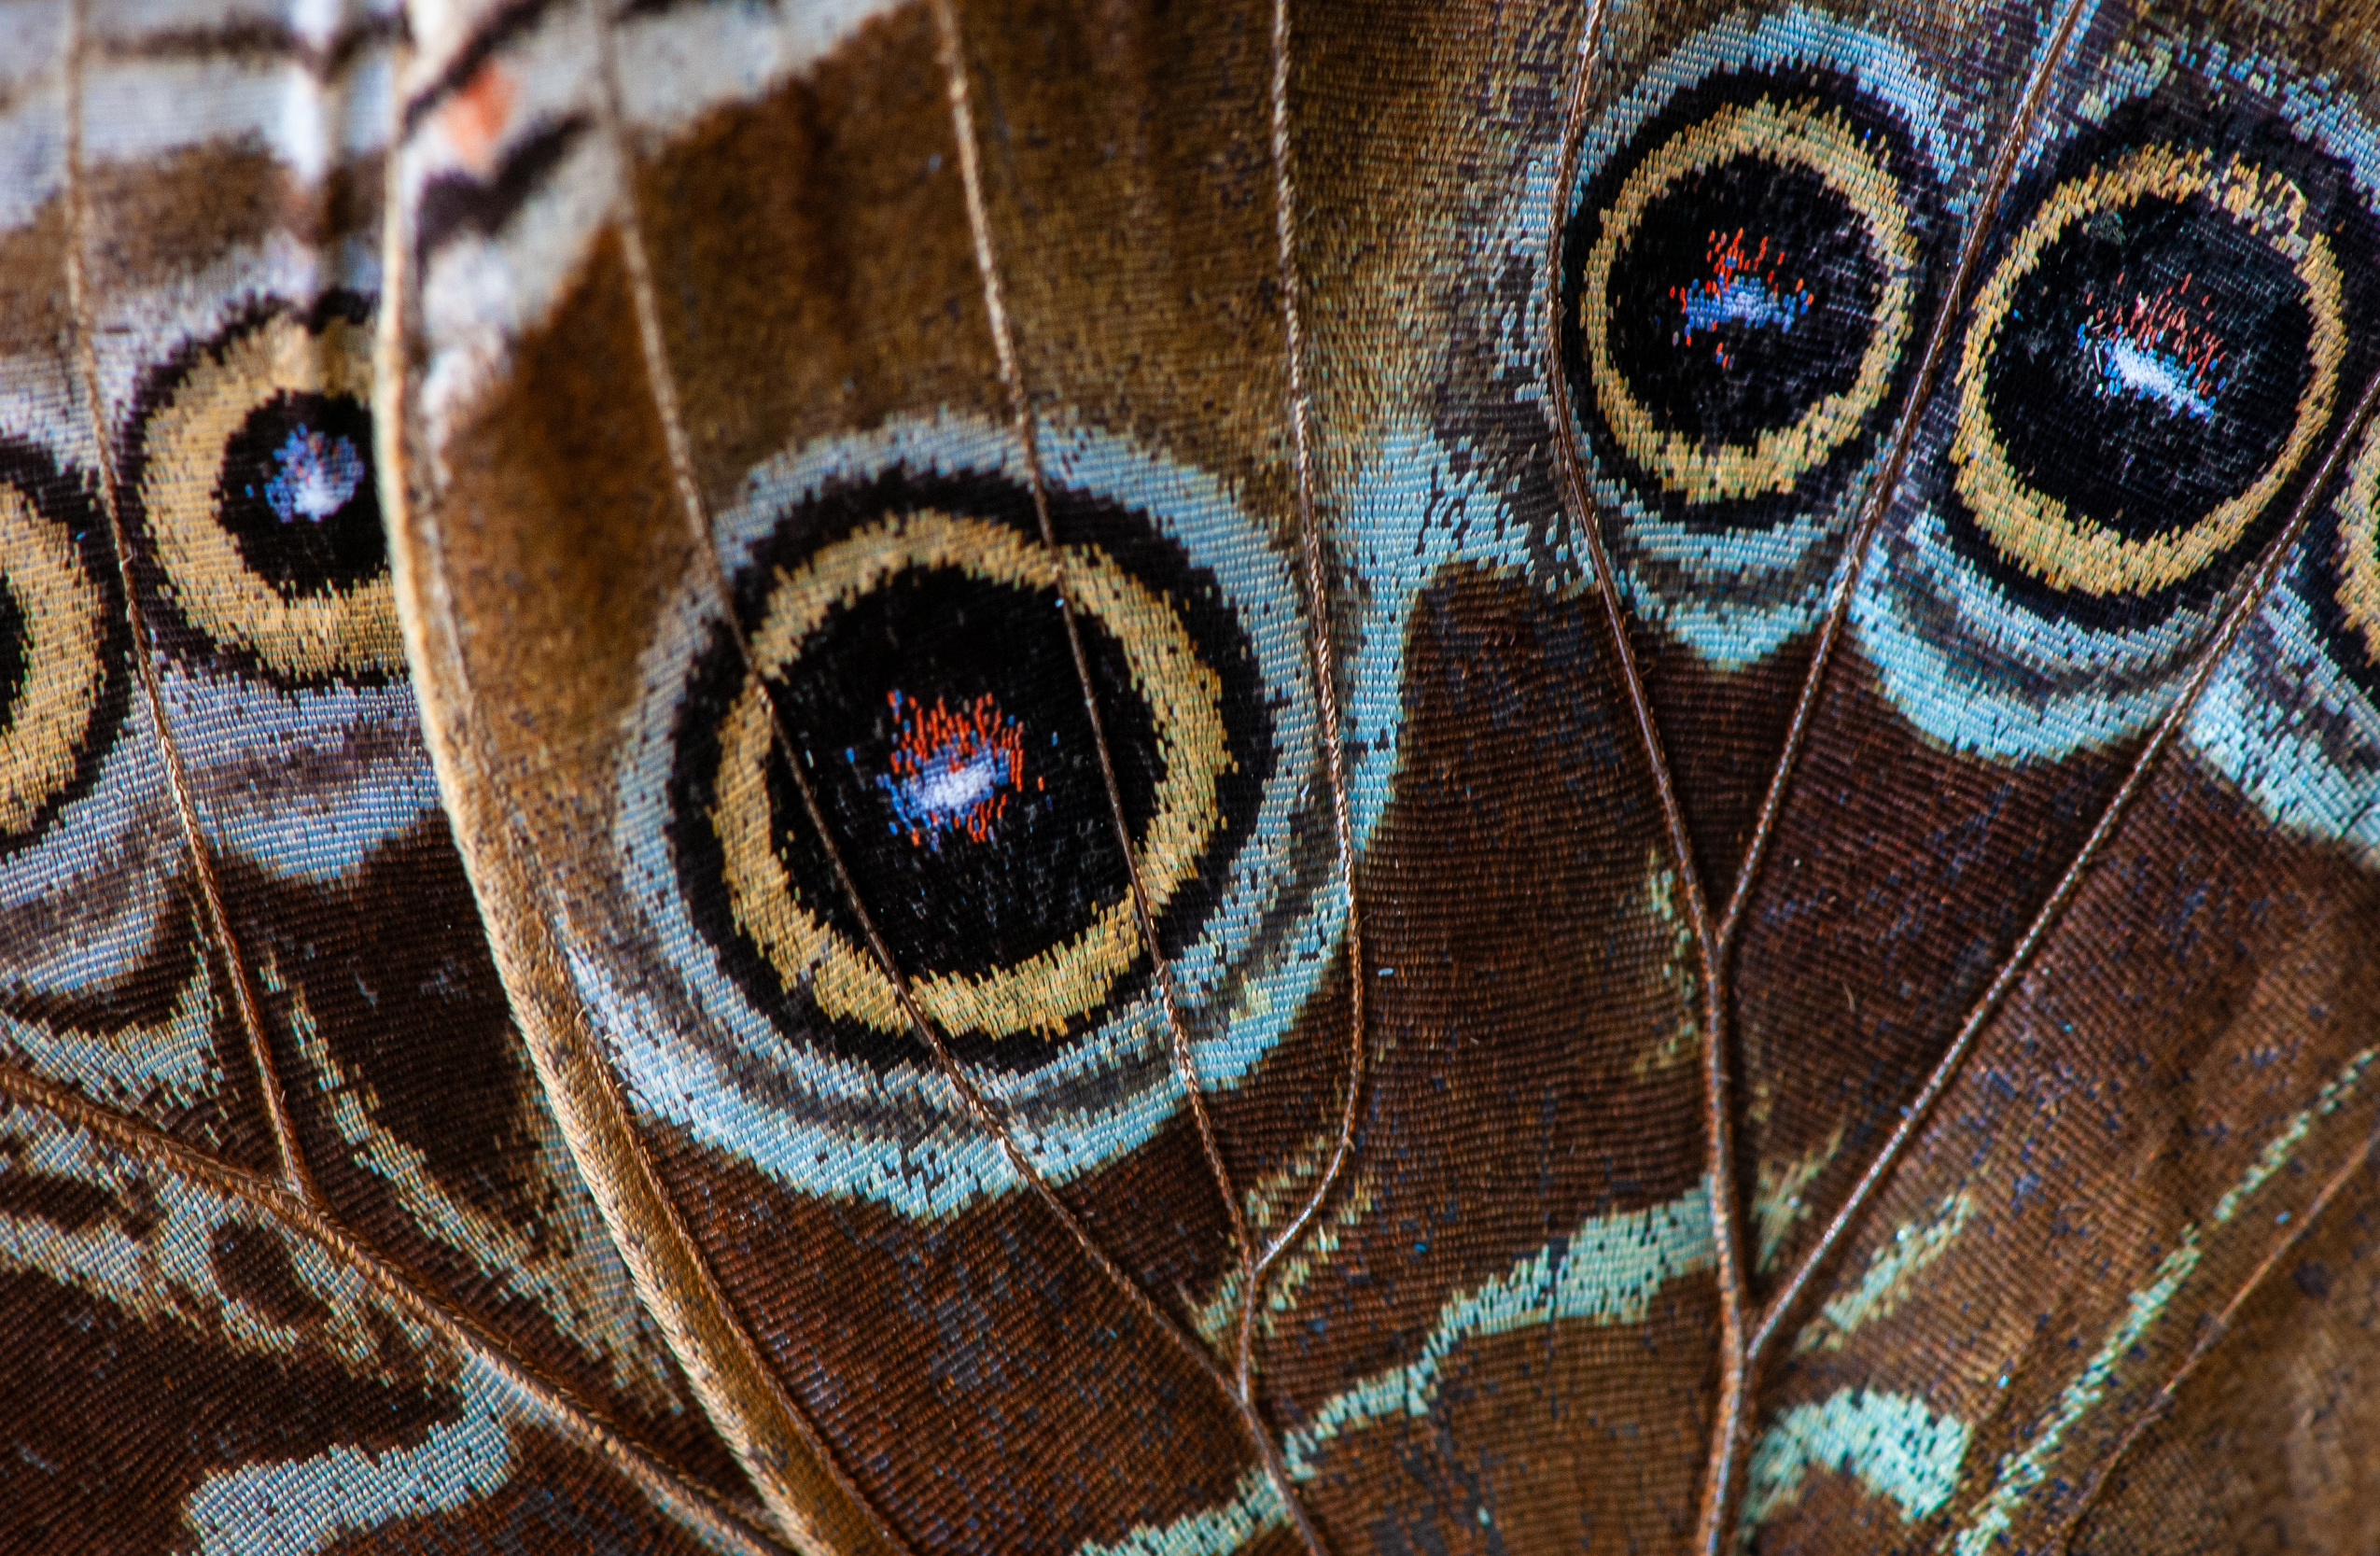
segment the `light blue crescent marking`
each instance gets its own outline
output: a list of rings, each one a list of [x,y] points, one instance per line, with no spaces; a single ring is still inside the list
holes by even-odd
[[[520,1397],[487,1365],[474,1357],[466,1363],[456,1386],[462,1409],[461,1418],[432,1427],[418,1446],[375,1453],[342,1445],[307,1459],[245,1465],[206,1478],[185,1504],[184,1520],[207,1556],[246,1556],[266,1550],[298,1556],[323,1549],[341,1535],[400,1519],[459,1508],[499,1491],[514,1471],[511,1435],[501,1417],[520,1411]]]
[[[2154,626],[2127,632],[2101,631],[2036,610],[2015,600],[1953,549],[1939,512],[1927,507],[1911,515],[1904,529],[1880,536],[1853,600],[1851,617],[1866,655],[1899,713],[1942,746],[2000,761],[2050,761],[2140,734],[2169,709],[2216,620],[2208,611],[2177,610]]]
[[[1383,1421],[1421,1418],[1434,1407],[1447,1362],[1463,1345],[1563,1321],[1617,1326],[1643,1322],[1663,1286],[1714,1265],[1707,1185],[1698,1185],[1673,1200],[1640,1211],[1594,1217],[1478,1287],[1448,1300],[1415,1360],[1368,1378],[1324,1402],[1282,1440],[1282,1462],[1292,1480],[1309,1482],[1320,1476],[1322,1458],[1338,1438]],[[1258,1468],[1242,1477],[1232,1500],[1159,1526],[1141,1526],[1113,1542],[1087,1542],[1074,1556],[1226,1556],[1265,1529],[1287,1524],[1287,1513],[1271,1480]]]
[[[1812,1470],[1852,1474],[1872,1493],[1893,1500],[1906,1521],[1928,1517],[1947,1504],[1957,1488],[1960,1466],[1970,1439],[1970,1427],[1955,1416],[1934,1413],[1917,1399],[1888,1392],[1852,1387],[1816,1403],[1790,1408],[1765,1432],[1749,1461],[1742,1521],[1745,1536],[1774,1513],[1799,1500]]]
[[[2232,783],[2280,829],[2303,837],[2345,845],[2369,868],[2380,868],[2380,708],[2342,671],[2324,635],[2293,588],[2275,590],[2218,666],[2181,730],[2182,749]],[[2284,577],[2299,576],[2294,565]]]
[[[697,1036],[651,990],[624,988],[583,958],[571,966],[638,1101],[805,1192],[865,1197],[917,1218],[940,1216],[1020,1184],[939,1075],[903,1068],[888,1074],[792,1044],[744,996],[690,918],[665,830],[680,701],[694,656],[715,632],[716,602],[690,587],[646,657],[644,695],[622,754],[617,842],[626,891],[667,964],[679,970]],[[1325,971],[1341,933],[1345,900],[1335,880],[1323,882],[1301,904],[1290,900],[1296,826],[1322,787],[1302,596],[1281,532],[1250,517],[1224,484],[1105,433],[1057,427],[1040,434],[1047,481],[1139,512],[1211,576],[1252,647],[1274,723],[1275,769],[1206,932],[1173,962],[1197,1072],[1205,1087],[1235,1085],[1283,1037]],[[1028,1075],[981,1071],[974,1077],[1041,1175],[1061,1184],[1143,1144],[1182,1104],[1182,1088],[1168,1056],[1161,1012],[1152,996],[1141,999]],[[1029,471],[1009,431],[969,417],[894,418],[877,431],[820,442],[763,464],[749,478],[746,499],[717,521],[722,564],[734,578],[802,500],[833,484],[861,482],[903,469],[915,476],[990,474],[1024,484]],[[582,941],[601,945],[613,930],[587,927]]]
[[[0,861],[0,939],[9,949],[0,967],[0,988],[48,993],[93,995],[136,966],[151,952],[174,880],[188,864],[187,846],[171,803],[153,716],[136,682],[128,689],[128,708],[88,791],[54,814],[33,845]]]
[[[2244,1173],[2229,1186],[2205,1221],[2186,1225],[2146,1284],[2129,1294],[2124,1315],[2113,1325],[2095,1352],[2061,1392],[2054,1408],[1998,1461],[1994,1486],[1950,1548],[1954,1556],[1983,1556],[2005,1543],[2019,1507],[2051,1477],[2070,1431],[2102,1400],[2125,1361],[2135,1355],[2152,1328],[2173,1317],[2174,1299],[2189,1284],[2204,1259],[2206,1235],[2233,1222],[2250,1199],[2290,1164],[2308,1134],[2352,1100],[2379,1050],[2365,1048],[2355,1055],[2325,1083],[2313,1102],[2291,1116],[2271,1139]]]
[[[192,785],[194,807],[210,844],[280,877],[329,886],[355,870],[371,852],[440,812],[440,801],[411,686],[400,680],[375,687],[329,686],[293,692],[209,667],[168,663],[160,669],[160,689]]]
[[[1389,431],[1378,455],[1359,470],[1343,499],[1344,523],[1332,531],[1362,595],[1359,638],[1346,691],[1344,741],[1353,829],[1360,852],[1390,797],[1399,764],[1399,736],[1404,724],[1405,658],[1412,611],[1422,593],[1446,567],[1467,561],[1495,569],[1527,569],[1531,561],[1524,530],[1476,462],[1465,474],[1455,474],[1446,450],[1428,429],[1410,424]]]
[[[1883,457],[1881,447],[1865,470],[1851,472],[1837,503],[1794,515],[1764,529],[1710,531],[1674,523],[1641,503],[1627,484],[1589,463],[1589,484],[1599,504],[1620,516],[1609,530],[1618,582],[1635,611],[1722,671],[1740,669],[1770,656],[1789,638],[1814,628],[1828,601],[1835,567],[1827,553],[1840,545],[1852,518],[1851,499],[1863,489]],[[1679,93],[1715,74],[1734,70],[1818,67],[1851,77],[1859,91],[1894,110],[1948,192],[1953,225],[1971,208],[1972,193],[1953,186],[1948,173],[1977,136],[1976,126],[1958,124],[1939,86],[1916,56],[1898,43],[1796,4],[1762,17],[1738,12],[1701,33],[1645,72],[1591,127],[1583,144],[1579,177],[1566,203],[1565,222],[1575,214],[1598,171]],[[1631,565],[1639,559],[1684,576],[1683,584],[1661,581]]]

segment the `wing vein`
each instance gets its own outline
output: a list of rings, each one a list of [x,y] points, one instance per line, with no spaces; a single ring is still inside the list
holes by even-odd
[[[2294,1219],[2290,1233],[2274,1245],[2249,1272],[2210,1322],[2202,1326],[2186,1356],[2090,1476],[2071,1513],[2061,1523],[2053,1548],[2060,1552],[2069,1550],[2075,1533],[2112,1479],[2114,1471],[2144,1435],[2171,1409],[2180,1391],[2205,1359],[2228,1337],[2238,1312],[2275,1269],[2307,1239],[2338,1196],[2380,1154],[2380,1128],[2375,1128],[2327,1180],[2303,1213]]]
[[[784,758],[806,820],[819,839],[838,888],[916,1033],[933,1057],[937,1070],[1016,1176],[1040,1199],[1097,1269],[1155,1330],[1219,1389],[1252,1439],[1284,1502],[1302,1529],[1309,1527],[1292,1493],[1271,1433],[1210,1353],[1112,1257],[1028,1157],[1003,1117],[961,1069],[943,1035],[924,1012],[857,887],[773,699],[765,699],[773,743]],[[691,441],[684,428],[633,189],[631,149],[624,131],[613,40],[608,18],[597,12],[596,24],[603,53],[603,117],[623,168],[623,210],[618,226],[648,380],[663,427],[672,482],[706,583],[721,601],[723,621],[749,674],[758,667],[747,633],[737,617],[694,471]],[[964,77],[957,73],[956,16],[938,7],[935,15],[950,60],[955,117],[963,128]],[[979,262],[986,253],[971,134],[960,137],[962,167],[968,169],[971,222],[976,223]],[[829,1455],[824,1462],[889,1539],[902,1542]],[[1194,1074],[1187,1086],[1211,1164],[1221,1167]],[[998,321],[1005,319],[995,291],[988,299],[1004,368],[1013,368],[1013,352]],[[1088,699],[1087,666],[1068,603],[1068,631]],[[1119,827],[1123,815],[1103,740],[1099,752]],[[1050,532],[1036,464],[1034,493],[1047,543]],[[1132,883],[1145,934],[1148,920],[1135,869]],[[1225,1184],[1225,1200],[1238,1220],[1236,1199]]]
[[[1892,503],[1931,390],[2024,142],[2074,42],[2080,17],[2096,0],[2066,0],[2047,47],[2020,101],[1989,171],[1884,458],[1869,484],[1782,748],[1711,946],[1707,991],[1711,1048],[1725,1054],[1730,1001],[1729,974],[1732,950],[1844,628],[1868,550]],[[1736,1331],[1741,1349],[1725,1368],[1696,1550],[1718,1556],[1728,1537],[1760,1363],[1776,1328],[1773,1301],[1745,1334]],[[1724,1222],[1732,1233],[1738,1215],[1729,1194]],[[1721,1215],[1722,1198],[1714,1187],[1714,1216]]]
[[[215,1192],[251,1205],[324,1245],[385,1297],[454,1345],[473,1354],[547,1409],[581,1446],[592,1448],[647,1491],[682,1512],[693,1512],[753,1556],[765,1556],[777,1549],[743,1513],[707,1489],[683,1477],[637,1443],[562,1381],[547,1376],[467,1311],[441,1298],[308,1199],[274,1178],[217,1160],[150,1125],[92,1102],[69,1086],[0,1062],[0,1098],[53,1114],[136,1158],[197,1182]]]
[[[1574,426],[1567,376],[1556,370],[1546,373],[1562,490],[1588,550],[1633,719],[1657,793],[1687,915],[1702,965],[1703,1098],[1705,1168],[1720,1303],[1719,1409],[1701,1501],[1705,1521],[1720,1512],[1734,1474],[1743,1435],[1743,1402],[1749,1387],[1745,1336],[1750,1297],[1744,1265],[1733,1131],[1733,1075],[1720,973],[1724,946],[1711,921],[1707,893],[1629,630],[1617,576],[1595,512]],[[1546,255],[1547,340],[1559,341],[1561,232],[1587,127],[1589,89],[1596,76],[1606,0],[1593,0],[1581,30],[1577,66],[1566,106]]]
[[[1283,324],[1287,413],[1296,495],[1301,578],[1333,821],[1334,843],[1343,895],[1350,1009],[1348,1072],[1331,1155],[1314,1186],[1261,1253],[1241,1293],[1238,1325],[1238,1365],[1243,1389],[1251,1379],[1256,1311],[1265,1276],[1324,1207],[1352,1158],[1368,1052],[1366,1039],[1366,969],[1354,868],[1351,806],[1347,781],[1343,718],[1338,697],[1327,561],[1315,508],[1309,397],[1306,382],[1301,277],[1296,254],[1298,208],[1290,128],[1289,75],[1292,54],[1288,0],[1275,0],[1271,8],[1268,153],[1273,162],[1278,273]]]
[[[1167,1019],[1171,1058],[1230,1227],[1242,1296],[1237,1365],[1233,1374],[1223,1373],[1204,1348],[1115,1263],[1015,1147],[1002,1121],[991,1121],[1003,1153],[1128,1298],[1217,1382],[1256,1449],[1275,1490],[1309,1550],[1321,1551],[1319,1535],[1294,1491],[1274,1436],[1258,1409],[1251,1386],[1249,1332],[1261,1265],[1198,1079],[1171,969],[1158,941],[1071,592],[1065,583],[1065,552],[1055,538],[1034,416],[1008,311],[986,197],[961,30],[955,0],[931,0],[971,233],[987,321],[1024,457],[1041,540],[1057,576],[1060,618],[1081,690],[1138,925]],[[871,943],[947,1076],[982,1118],[992,1119],[992,1112],[951,1059],[870,926]],[[837,856],[834,867],[864,925],[868,921]],[[815,807],[805,781],[804,804]],[[822,820],[812,808],[814,829]]]
[[[1767,1308],[1755,1336],[1755,1355],[1775,1339],[1821,1267],[1856,1223],[1932,1110],[1954,1081],[1981,1030],[2017,982],[2031,958],[2071,902],[2099,852],[2173,743],[2229,648],[2277,582],[2299,539],[2327,499],[2347,456],[2380,402],[2380,374],[2374,374],[2339,430],[2285,524],[2269,543],[2241,596],[2227,612],[2172,706],[2160,721],[2065,872],[1995,974],[1963,1019],[1956,1035],[1857,1183]]]
[[[84,65],[87,47],[89,0],[74,0],[69,11],[66,54],[64,163],[67,227],[64,263],[77,375],[91,424],[101,497],[132,636],[132,651],[145,702],[155,725],[178,825],[186,843],[210,931],[223,957],[263,1106],[279,1177],[301,1197],[318,1203],[321,1199],[299,1141],[246,964],[225,906],[211,851],[204,840],[179,745],[169,724],[158,676],[147,616],[141,606],[121,506],[119,481],[97,366],[95,310],[86,261],[91,230],[90,194],[82,157]]]
[[[609,1127],[605,1132],[625,1147],[638,1177],[614,1186],[632,1201],[627,1211],[659,1217],[670,1244],[699,1290],[689,1303],[717,1315],[737,1352],[735,1360],[833,1485],[888,1549],[906,1554],[909,1546],[847,1473],[819,1430],[764,1361],[749,1329],[734,1311],[704,1251],[690,1233],[627,1115],[626,1104],[608,1066],[581,1053],[558,1055],[534,1040],[528,1044],[540,1083],[558,1102],[566,1091],[592,1095]],[[383,488],[393,498],[390,527],[439,551],[436,526],[413,527],[402,394],[405,383],[403,303],[410,253],[397,193],[400,158],[391,154],[385,251],[389,279],[382,326],[379,414],[391,417],[380,439]],[[409,655],[418,665],[443,665],[465,725],[471,722],[472,680],[461,634],[456,629],[442,561],[435,554],[427,569],[416,569],[409,548],[392,544],[392,567],[400,576],[399,596],[416,607],[404,612]],[[658,322],[633,201],[623,176],[622,240],[648,373],[681,500],[693,495],[674,385],[656,355]],[[510,818],[456,815],[457,831],[497,854],[497,866],[506,883],[527,893],[537,916],[546,912],[541,895],[513,855]],[[802,1549],[826,1549],[784,1487],[780,1464],[758,1465],[740,1454],[779,1526]],[[609,25],[598,6],[588,7],[601,51],[604,125],[625,168],[627,149],[619,114],[616,71]],[[445,720],[426,720],[442,792],[453,805],[470,789],[454,781],[455,722],[451,708]],[[625,1255],[652,1239],[650,1229],[610,1227]],[[444,628],[441,642],[432,643],[422,596],[434,596],[433,610]],[[697,1383],[714,1368],[682,1357]],[[733,1443],[749,1440],[733,1423],[720,1423]],[[642,1285],[651,1256],[629,1259]],[[601,1195],[608,1222],[618,1208]],[[675,1342],[678,1326],[659,1313]],[[569,1129],[574,1156],[578,1155],[578,1129]],[[580,1060],[568,1076],[556,1067]],[[500,947],[491,918],[491,949]],[[524,1002],[508,975],[508,993]],[[508,974],[512,958],[497,957]]]

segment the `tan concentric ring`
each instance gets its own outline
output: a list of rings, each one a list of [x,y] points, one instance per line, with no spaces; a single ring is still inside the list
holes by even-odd
[[[888,518],[824,549],[798,569],[779,572],[753,646],[754,670],[721,724],[719,794],[709,819],[721,848],[731,914],[790,986],[805,983],[822,1013],[887,1032],[906,1030],[893,988],[869,953],[800,901],[775,847],[766,782],[772,731],[764,683],[797,669],[803,644],[837,607],[847,607],[909,571],[952,570],[987,582],[1037,591],[1055,590],[1059,573],[1048,550],[1008,526],[929,511]],[[1119,642],[1133,689],[1150,711],[1164,771],[1138,860],[1153,913],[1160,913],[1198,869],[1201,854],[1220,821],[1217,788],[1230,763],[1222,719],[1220,678],[1204,663],[1176,613],[1095,547],[1064,548],[1065,579],[1076,606]],[[1055,1036],[1101,1006],[1143,950],[1128,901],[1120,898],[1072,937],[1015,964],[982,974],[913,974],[911,989],[926,1015],[947,1034]]]
[[[2371,665],[2380,668],[2380,427],[2366,435],[2337,504],[2336,601],[2345,625],[2358,637]]]
[[[0,834],[20,834],[73,779],[84,738],[106,684],[107,597],[68,529],[43,514],[24,492],[12,484],[0,484],[0,580],[14,601],[21,624],[21,680],[0,730]]]
[[[2303,192],[2289,179],[2236,157],[2161,146],[2145,147],[2056,188],[1981,291],[1958,371],[1958,421],[1952,449],[1954,486],[1979,526],[2004,555],[2054,589],[2097,596],[2145,596],[2187,581],[2233,546],[2312,451],[2330,417],[2346,342],[2340,269]],[[2308,347],[2313,371],[2288,440],[2256,482],[2198,521],[2169,534],[2135,540],[2071,512],[2066,504],[2037,490],[2019,476],[1991,424],[1985,395],[1988,369],[2018,285],[2050,246],[2079,222],[2151,199],[2179,203],[2193,197],[2219,209],[2285,259],[2304,287],[2314,326]]]
[[[403,655],[391,581],[385,571],[346,589],[291,597],[246,565],[231,534],[220,524],[222,467],[229,443],[258,408],[282,393],[346,396],[370,405],[371,340],[367,329],[335,318],[316,331],[287,316],[277,316],[204,357],[151,416],[145,437],[147,458],[139,487],[150,541],[175,601],[188,621],[219,643],[249,651],[272,669],[294,678],[402,670]]]
[[[1748,106],[1730,105],[1669,137],[1631,173],[1603,215],[1601,234],[1582,268],[1579,320],[1592,385],[1605,423],[1626,455],[1668,489],[1697,504],[1784,493],[1853,438],[1887,394],[1897,364],[1913,331],[1911,310],[1921,257],[1897,179],[1840,113],[1815,101],[1781,105],[1765,98]],[[1631,390],[1612,355],[1608,296],[1611,272],[1652,203],[1686,177],[1741,158],[1756,158],[1814,174],[1855,211],[1884,273],[1868,345],[1851,387],[1818,400],[1791,424],[1763,432],[1751,442],[1713,444],[1666,430]]]

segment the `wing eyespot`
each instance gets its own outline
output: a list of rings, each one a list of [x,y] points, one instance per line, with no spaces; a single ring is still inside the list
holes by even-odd
[[[1845,510],[1904,401],[1934,293],[1932,259],[1945,201],[1939,91],[1917,63],[1880,35],[1799,13],[1788,20],[1727,21],[1684,42],[1589,132],[1561,244],[1558,354],[1614,554],[1639,610],[1705,658],[1726,666],[1754,662],[1813,624],[1849,518]]]
[[[182,758],[199,820],[214,844],[277,877],[329,885],[438,811],[439,800],[406,671],[374,469],[371,407],[372,300],[334,291],[311,301],[267,297],[216,315],[188,343],[158,351],[131,400],[121,469],[132,579],[158,660],[168,730]]]
[[[2166,143],[2129,148],[2080,170],[2047,192],[1980,292],[1959,369],[1952,484],[1963,513],[1999,555],[2062,601],[2154,602],[2185,589],[2237,552],[2316,452],[2333,417],[2348,331],[2339,253],[2303,189],[2285,173],[2238,155]]]
[[[2241,578],[2300,500],[2372,356],[2373,259],[2380,251],[2369,132],[2344,104],[2323,101],[2275,63],[2189,44],[2108,73],[2073,104],[2020,168],[1979,269],[1980,282],[1905,481],[1852,607],[1866,657],[1896,708],[1933,744],[2001,763],[2053,761],[2137,736],[2170,708],[2236,596]]]
[[[182,632],[272,680],[293,685],[402,674],[403,660],[374,478],[370,425],[371,333],[363,315],[332,302],[308,318],[273,311],[186,355],[158,378],[146,396],[133,466],[142,545],[157,604]]]
[[[921,1009],[962,1052],[1008,1052],[1018,1039],[1058,1040],[1106,1007],[1146,963],[1113,834],[1082,824],[1107,807],[1091,734],[1056,607],[1061,569],[1035,537],[1009,522],[1028,495],[994,479],[973,491],[910,492],[903,483],[829,498],[835,507],[880,508],[883,515],[769,578],[752,642],[756,659],[716,732],[718,776],[701,822],[713,837],[728,918],[789,990],[804,987],[821,1016],[905,1044],[910,1033],[891,983],[870,955],[775,750],[777,726],[804,751],[834,842],[901,961]],[[1248,701],[1245,644],[1204,645],[1167,600],[1184,592],[1179,580],[1143,582],[1095,542],[1065,548],[1063,573],[1108,709],[1106,726],[1152,911],[1163,920],[1183,897],[1214,840],[1247,809],[1222,718],[1225,665]]]
[[[1089,666],[1131,848],[1202,1081],[1233,1086],[1285,1038],[1328,966],[1344,901],[1295,842],[1326,823],[1293,555],[1219,481],[1104,432],[1058,426],[1043,434],[1042,471],[1058,551],[1042,541],[1025,457],[1005,430],[948,414],[804,444],[761,466],[716,528],[734,612],[692,582],[656,626],[620,765],[613,837],[624,890],[581,909],[618,917],[585,932],[638,952],[573,969],[642,1103],[806,1192],[863,1198],[930,1217],[1017,1186],[912,1030],[833,867],[838,860],[910,988],[975,1086],[1004,1111],[1038,1170],[1059,1182],[1130,1153],[1180,1110],[1183,1097],[1079,678],[1057,605],[1061,572]],[[829,836],[818,836],[782,750],[791,746]]]

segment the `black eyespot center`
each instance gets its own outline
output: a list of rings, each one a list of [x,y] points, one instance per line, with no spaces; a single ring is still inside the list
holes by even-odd
[[[1838,70],[1801,66],[1719,70],[1679,91],[1587,177],[1563,233],[1559,344],[1575,415],[1598,462],[1650,514],[1708,531],[1768,529],[1822,507],[1869,455],[1905,395],[1933,289],[1928,255],[1939,221],[1938,179],[1898,111]]]
[[[387,557],[374,478],[370,409],[349,395],[279,392],[255,408],[227,443],[217,491],[218,522],[231,533],[245,563],[288,598],[349,590],[386,570]]]
[[[1683,178],[1651,203],[1614,269],[1609,292],[1614,354],[1619,368],[1663,427],[1714,448],[1789,425],[1812,405],[1855,385],[1883,285],[1883,268],[1855,211],[1815,175],[1746,155]]]
[[[1113,826],[1084,824],[1108,812],[1093,733],[1054,594],[987,582],[952,569],[911,569],[851,605],[837,608],[801,652],[798,673],[772,688],[788,738],[812,756],[812,780],[830,831],[881,931],[914,972],[977,976],[1046,950],[1125,899],[1129,879]],[[1143,838],[1164,766],[1150,709],[1131,687],[1129,667],[1115,638],[1086,613],[1078,620],[1134,841]],[[770,794],[778,848],[801,897],[857,944],[863,936],[808,823],[784,763],[772,764]],[[885,681],[881,697],[849,698],[847,688]],[[896,668],[887,675],[886,649],[897,645]]]
[[[2140,540],[2187,527],[2219,504],[2246,492],[2286,445],[2315,367],[2308,354],[2315,328],[2303,285],[2281,255],[2200,197],[2182,201],[2149,199],[2079,224],[2054,242],[2017,287],[1989,369],[1988,404],[2013,467],[2029,484],[2126,539]]]

